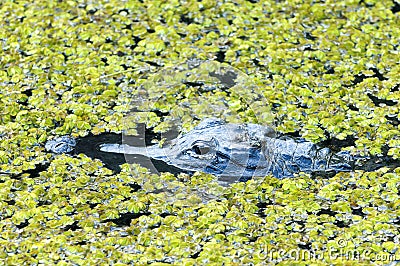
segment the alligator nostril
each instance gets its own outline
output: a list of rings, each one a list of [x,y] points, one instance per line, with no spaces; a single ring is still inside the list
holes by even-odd
[[[58,143],[54,145],[54,149],[58,149],[63,146],[68,144],[64,143],[66,142],[61,142],[59,143]]]

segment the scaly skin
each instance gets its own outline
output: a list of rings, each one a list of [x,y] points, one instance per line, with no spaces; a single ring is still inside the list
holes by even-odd
[[[352,169],[351,163],[353,159],[349,153],[345,152],[334,153],[328,148],[322,148],[313,143],[298,139],[289,138],[273,139],[269,138],[266,139],[263,151],[265,157],[270,158],[271,162],[271,167],[269,170],[273,175],[279,178],[286,177],[292,177],[294,173],[303,172],[310,173],[314,172],[335,171],[351,171]]]

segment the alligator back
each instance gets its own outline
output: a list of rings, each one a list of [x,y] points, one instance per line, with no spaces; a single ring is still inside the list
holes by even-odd
[[[350,154],[346,152],[333,153],[329,148],[322,148],[310,142],[308,142],[303,139],[295,139],[288,137],[284,137],[280,138],[267,138],[264,143],[262,151],[266,159],[270,161],[270,167],[269,171],[275,176],[279,178],[289,177],[293,177],[294,173],[302,172],[309,173],[323,171],[351,171],[353,168],[351,164],[352,159]]]

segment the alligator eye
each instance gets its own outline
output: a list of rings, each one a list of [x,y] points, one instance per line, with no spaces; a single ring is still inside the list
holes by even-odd
[[[192,150],[195,154],[200,155],[204,155],[210,152],[210,147],[202,145],[194,145],[192,148]]]
[[[201,159],[203,160],[207,160],[211,159],[215,156],[216,152],[216,147],[217,149],[218,144],[215,138],[210,138],[212,139],[207,141],[205,140],[198,140],[191,144],[190,148],[184,151],[184,153],[189,155],[193,158]]]

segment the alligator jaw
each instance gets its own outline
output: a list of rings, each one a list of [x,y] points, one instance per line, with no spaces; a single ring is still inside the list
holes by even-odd
[[[161,160],[166,160],[168,157],[164,148],[160,148],[157,146],[140,147],[130,146],[126,144],[102,144],[98,147],[100,147],[100,151],[105,152],[111,153],[128,154],[142,155],[148,157]]]
[[[113,153],[126,154],[128,150],[130,150],[132,147],[128,145],[124,144],[102,144],[98,147],[100,147],[100,151],[104,152]],[[135,150],[135,154],[138,154],[147,156],[146,147],[136,147]]]

